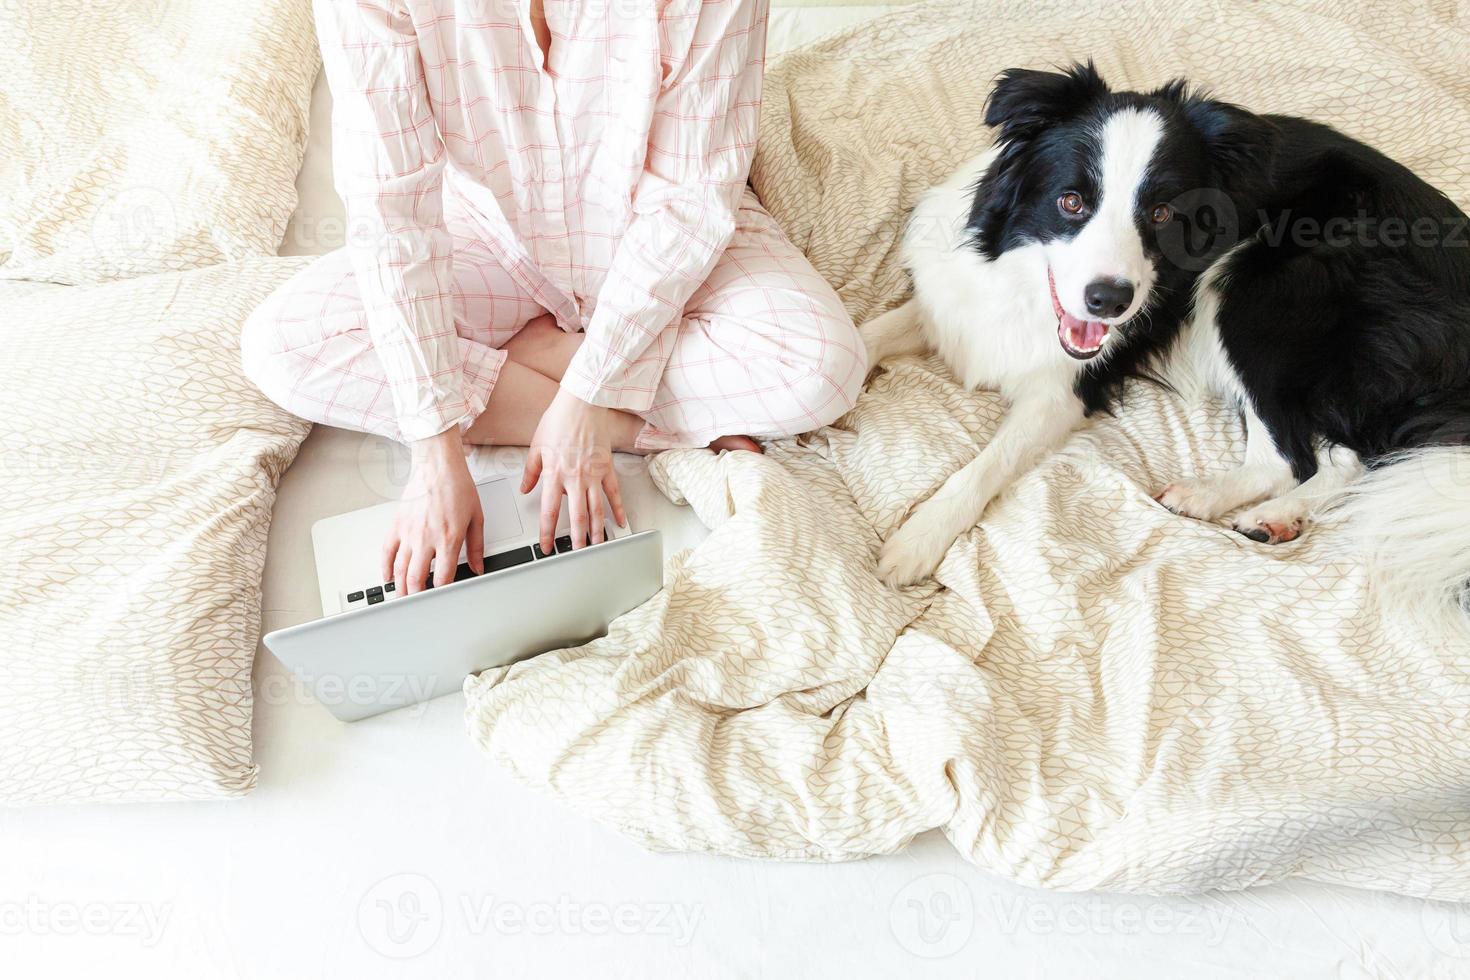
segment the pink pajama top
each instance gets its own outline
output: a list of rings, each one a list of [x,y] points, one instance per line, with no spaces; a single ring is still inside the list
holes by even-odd
[[[561,385],[589,403],[638,412],[650,407],[687,300],[710,272],[732,235],[757,136],[767,10],[766,0],[544,0],[552,39],[546,63],[531,26],[528,0],[314,0],[317,24],[332,93],[335,175],[349,218],[348,248],[404,439],[426,438],[465,421],[470,408],[462,382],[451,304],[451,241],[443,215],[452,206],[474,223],[503,268],[565,328],[587,334]]]

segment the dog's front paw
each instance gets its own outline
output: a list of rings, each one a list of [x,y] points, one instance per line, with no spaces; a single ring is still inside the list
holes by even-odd
[[[875,373],[888,355],[884,347],[883,339],[876,330],[865,327],[859,329],[859,337],[863,344],[869,373]]]
[[[878,371],[885,362],[899,356],[914,353],[923,349],[912,301],[900,307],[882,314],[859,327],[859,335],[866,352],[869,376]]]
[[[878,575],[889,585],[896,587],[914,584],[932,576],[955,538],[933,518],[932,513],[921,505],[882,546],[878,563]]]
[[[882,338],[875,337],[868,334],[862,334],[862,339],[865,347],[867,364],[866,379],[870,379],[882,370],[885,362],[892,359],[890,351]]]
[[[1262,503],[1234,517],[1233,526],[1235,530],[1245,536],[1261,543],[1274,544],[1290,542],[1300,536],[1306,524],[1308,509],[1302,501],[1288,498],[1280,498]]]
[[[1175,514],[1207,521],[1214,521],[1233,508],[1220,491],[1217,482],[1209,479],[1193,479],[1171,483],[1153,498]]]

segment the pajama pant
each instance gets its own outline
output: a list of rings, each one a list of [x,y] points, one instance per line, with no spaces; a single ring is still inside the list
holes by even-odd
[[[672,339],[672,351],[651,407],[640,413],[646,423],[637,445],[646,450],[706,445],[720,436],[784,437],[810,431],[834,421],[852,407],[866,375],[866,354],[856,329],[838,298],[747,189],[732,240],[705,283],[693,293]],[[348,255],[341,249],[320,258],[281,287],[247,320],[241,340],[244,370],[267,396],[292,413],[314,422],[401,439],[386,376],[376,354]],[[529,322],[547,312],[502,269],[468,223],[455,219],[446,205],[446,221],[453,240],[453,307],[466,395],[476,418],[485,406],[507,355],[501,348]]]

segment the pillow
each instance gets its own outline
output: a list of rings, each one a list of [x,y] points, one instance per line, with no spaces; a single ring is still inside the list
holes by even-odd
[[[319,61],[309,0],[130,0],[97,4],[0,3],[0,79],[0,278],[85,284],[168,270],[194,268],[250,254],[275,254],[295,202],[294,178],[304,154],[309,98]]]
[[[5,486],[0,542],[7,568],[0,580],[0,804],[232,797],[250,790],[256,777],[251,752],[251,669],[260,621],[260,579],[275,487],[309,427],[267,401],[241,373],[237,337],[246,315],[306,261],[271,257],[90,287],[0,283],[0,322],[6,325],[6,355],[0,362],[0,476]]]

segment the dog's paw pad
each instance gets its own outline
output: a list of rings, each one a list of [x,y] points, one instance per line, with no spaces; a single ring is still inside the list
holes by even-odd
[[[1301,520],[1280,521],[1261,519],[1253,522],[1238,521],[1234,526],[1237,532],[1254,541],[1273,545],[1289,542],[1300,536],[1303,526]]]

